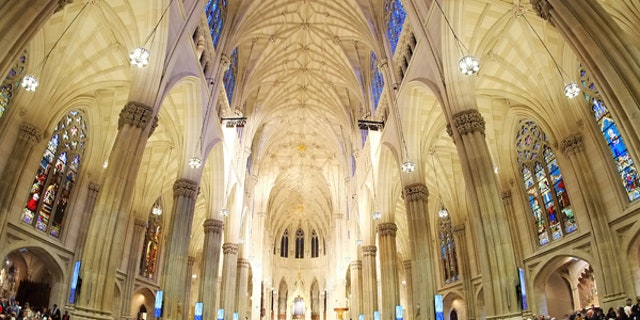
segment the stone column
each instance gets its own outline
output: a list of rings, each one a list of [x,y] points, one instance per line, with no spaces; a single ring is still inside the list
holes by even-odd
[[[29,1],[4,1],[0,4],[0,8],[3,13],[0,17],[0,47],[4,49],[0,51],[0,75],[2,75],[2,80],[7,75],[10,69],[16,62],[18,58],[26,46],[55,12],[62,9],[70,0],[31,0]]]
[[[403,191],[402,195],[405,201],[407,213],[407,222],[410,241],[410,245],[413,258],[412,268],[415,269],[414,284],[415,291],[413,299],[415,304],[420,305],[420,315],[415,315],[415,319],[426,319],[430,317],[434,314],[433,303],[433,297],[436,292],[435,284],[436,274],[434,270],[435,261],[434,256],[434,251],[432,245],[432,231],[428,217],[428,199],[429,191],[425,184],[418,183],[406,186]]]
[[[640,60],[636,42],[620,29],[618,25],[597,0],[572,1],[556,0],[531,0],[534,9],[540,17],[554,25],[586,67],[603,96],[605,101],[615,118],[616,122],[625,135],[625,141],[630,150],[640,150]],[[577,74],[569,76],[577,78]]]
[[[362,302],[363,289],[362,286],[362,260],[355,260],[350,263],[351,292],[351,304],[349,307],[352,319],[357,319],[358,316],[363,313]]]
[[[398,279],[396,239],[397,225],[392,222],[385,222],[378,225],[378,231],[380,251],[382,298],[381,318],[384,320],[395,320],[395,307],[400,303],[399,292],[399,283]]]
[[[197,182],[186,179],[178,179],[173,186],[173,195],[174,199],[171,219],[167,235],[162,281],[162,288],[164,291],[164,296],[163,319],[174,320],[184,319],[189,313],[189,301],[184,301],[187,284],[191,282],[191,275],[188,271],[189,248],[193,217],[197,195],[198,195],[199,187]],[[189,282],[184,280],[189,278]]]
[[[27,123],[20,124],[20,131],[11,151],[0,181],[0,235],[4,235],[5,226],[7,222],[12,200],[14,198],[20,176],[22,176],[28,156],[32,153],[34,146],[40,142],[41,138],[41,130]],[[35,169],[33,173],[35,174]]]
[[[480,113],[474,109],[468,109],[457,113],[452,116],[452,124],[455,129],[454,136],[455,144],[460,157],[471,210],[474,214],[470,215],[475,231],[478,254],[482,275],[484,298],[486,314],[488,318],[501,317],[514,317],[520,314],[519,306],[516,300],[515,285],[518,281],[517,272],[509,227],[498,189],[498,183],[493,168],[493,162],[485,138],[485,122]]]
[[[405,285],[406,297],[407,305],[405,306],[406,312],[403,316],[405,320],[412,320],[417,318],[417,315],[414,314],[415,296],[414,288],[417,288],[413,284],[414,278],[413,280],[412,264],[412,260],[406,260],[403,262],[405,274]]]
[[[236,292],[237,267],[239,246],[235,243],[224,243],[222,248],[223,248],[224,259],[223,261],[221,297],[221,305],[224,310],[224,316],[225,320],[233,320],[233,313],[237,311],[235,303]]]
[[[203,223],[204,231],[204,240],[202,261],[199,294],[200,299],[203,303],[203,319],[215,319],[217,315],[217,281],[219,269],[219,261],[220,257],[222,233],[224,224],[222,220],[208,219]]]
[[[105,178],[97,198],[94,213],[91,219],[83,256],[82,276],[83,282],[82,290],[72,316],[75,319],[111,319],[115,286],[115,274],[123,254],[125,235],[127,231],[127,224],[122,221],[129,221],[135,185],[135,177],[137,177],[141,161],[148,138],[157,124],[157,120],[151,107],[135,102],[129,102],[121,111],[118,123],[118,130],[109,159],[109,165],[104,174]]]
[[[510,190],[502,190],[501,196],[506,216],[508,220],[509,226],[511,226],[512,230],[517,230],[517,226],[519,222],[516,219],[517,214],[513,206],[512,195]],[[517,234],[511,232],[511,240],[513,244],[514,252],[517,265],[522,266],[523,261],[522,244]]]
[[[471,320],[476,320],[476,297],[472,280],[472,276],[469,261],[469,253],[467,247],[467,242],[464,223],[459,225],[454,226],[454,236],[458,257],[457,261],[459,265],[461,278],[463,285],[464,297],[467,305],[466,312],[466,319]]]
[[[369,320],[373,319],[373,313],[378,310],[376,268],[376,257],[377,247],[373,245],[362,246],[362,262],[363,296],[363,313],[365,316],[365,320]]]
[[[237,262],[237,273],[238,277],[237,281],[236,304],[236,310],[239,314],[240,319],[250,318],[250,311],[247,307],[248,303],[248,280],[250,263],[248,259],[239,258]],[[255,291],[258,288],[254,288]]]
[[[584,152],[583,140],[582,135],[576,134],[563,139],[560,144],[560,150],[571,162],[577,184],[582,192],[586,212],[594,240],[592,243],[595,250],[594,255],[598,259],[597,264],[601,269],[597,274],[602,275],[598,280],[598,294],[600,298],[600,303],[608,307],[623,305],[626,298],[623,275],[628,273],[623,271],[616,254],[619,247],[608,223],[607,216],[602,213],[606,211],[602,202],[598,186],[595,182],[594,175],[589,163],[588,156]],[[634,292],[631,284],[628,289]]]
[[[279,318],[279,306],[278,304],[279,300],[278,293],[277,291],[273,291],[273,296],[272,294],[273,302],[273,309],[271,310],[272,316],[272,320],[278,320]]]
[[[131,314],[131,310],[132,308],[131,303],[135,286],[135,281],[139,271],[140,262],[145,233],[147,225],[147,221],[135,218],[134,221],[133,233],[132,240],[130,244],[131,249],[129,258],[127,264],[127,274],[124,283],[124,285],[121,296],[121,302],[120,319],[128,319],[135,318],[135,314]]]
[[[191,286],[193,279],[193,268],[195,261],[195,257],[189,256],[187,260],[187,268],[185,284],[184,301],[185,301],[184,305],[183,320],[188,320],[191,313],[194,309],[195,305],[191,303]]]
[[[90,221],[94,211],[97,197],[100,190],[100,185],[94,182],[90,182],[88,188],[88,192],[84,203],[84,207],[81,215],[81,219],[80,226],[78,231],[75,254],[76,260],[80,259],[83,253]]]

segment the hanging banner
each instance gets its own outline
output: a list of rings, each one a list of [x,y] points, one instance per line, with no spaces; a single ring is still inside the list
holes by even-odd
[[[434,297],[434,301],[435,313],[436,320],[444,320],[444,311],[443,296],[438,294],[437,293]]]

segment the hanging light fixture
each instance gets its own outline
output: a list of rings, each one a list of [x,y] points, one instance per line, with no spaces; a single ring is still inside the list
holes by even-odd
[[[162,209],[159,203],[157,202],[156,202],[153,207],[152,210],[152,215],[156,216],[160,216],[162,213]]]
[[[579,86],[575,82],[571,81],[566,81],[565,79],[570,77],[564,71],[551,53],[549,49],[546,45],[542,39],[540,35],[533,27],[529,21],[524,13],[516,14],[516,17],[522,17],[532,31],[545,49],[548,54],[553,62],[564,84],[563,90],[564,94],[567,98],[572,99],[579,95],[580,91]]]
[[[439,188],[437,170],[436,172],[435,163],[435,148],[430,148],[430,152],[432,159],[432,165],[434,173],[434,177],[437,191],[438,191],[438,199],[440,203],[440,209],[438,212],[438,217],[442,219],[444,219],[448,217],[449,213],[444,204],[441,196],[441,192]]]
[[[378,220],[382,218],[382,213],[378,211],[372,213],[372,217],[374,220]]]
[[[459,69],[463,75],[472,75],[476,74],[479,70],[480,64],[477,58],[470,54],[466,54],[469,52],[468,48],[464,45],[455,32],[450,22],[438,0],[434,0],[439,10],[442,14],[445,21],[450,31],[451,31],[457,46],[460,52],[463,57],[459,61]]]
[[[404,173],[411,173],[415,171],[415,163],[410,161],[406,161],[402,164],[401,169]]]
[[[69,24],[63,31],[58,39],[56,40],[51,48],[40,63],[36,69],[42,71],[41,70],[51,54],[63,37],[74,23],[90,2],[91,1],[87,1],[74,17]],[[31,92],[35,91],[39,84],[38,78],[35,74],[31,73],[32,74],[27,74],[21,79],[20,85],[27,91]]]
[[[202,165],[202,159],[198,157],[195,155],[193,155],[188,161],[188,165],[193,169],[199,169]]]
[[[136,48],[131,51],[129,55],[130,63],[135,66],[139,68],[143,68],[149,64],[151,54],[149,50],[145,47],[152,38],[155,38],[155,34],[160,24],[174,1],[175,0],[171,0],[167,6],[163,11],[159,19],[149,35],[146,39],[142,46]]]
[[[230,211],[228,209],[224,208],[220,209],[219,208],[218,212],[221,216],[226,217],[230,214]]]

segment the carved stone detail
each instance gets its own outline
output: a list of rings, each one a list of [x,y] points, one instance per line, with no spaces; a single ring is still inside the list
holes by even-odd
[[[538,16],[547,21],[550,21],[551,15],[550,16],[550,11],[553,7],[549,4],[548,0],[530,0],[531,3],[534,11],[538,14]]]
[[[428,187],[426,185],[419,183],[415,184],[412,184],[405,187],[402,193],[402,198],[411,202],[422,200],[427,200],[429,193]]]
[[[121,129],[125,124],[139,128],[145,128],[150,122],[154,120],[153,112],[152,108],[146,105],[136,102],[128,102],[125,106],[121,111],[119,117],[118,125],[118,129]]]
[[[376,246],[362,246],[362,253],[364,257],[368,256],[372,256],[374,257],[376,256],[377,248]]]
[[[575,134],[568,137],[561,141],[560,145],[560,149],[563,154],[568,157],[584,150],[583,139],[581,134]]]
[[[224,255],[231,254],[237,255],[239,249],[239,245],[235,243],[224,243],[222,247],[223,249],[223,253]]]
[[[240,268],[249,268],[250,266],[250,261],[247,259],[242,258],[238,258],[237,263],[237,267]]]
[[[221,54],[220,62],[222,69],[222,70],[226,70],[230,63],[230,59],[229,56],[224,53]]]
[[[173,192],[174,198],[179,196],[195,199],[197,196],[199,189],[198,183],[194,181],[186,179],[179,179],[174,183],[173,188]]]
[[[36,144],[40,142],[41,138],[41,130],[32,125],[27,123],[23,123],[20,125],[20,129],[18,137],[21,140],[28,142],[32,144]]]
[[[205,234],[210,233],[216,233],[220,234],[223,230],[224,222],[220,220],[212,219],[206,219],[203,224]]]
[[[410,260],[404,260],[403,263],[404,269],[407,270],[411,270],[412,266],[412,261]]]
[[[464,224],[460,224],[453,227],[453,229],[454,233],[464,234],[465,229],[465,225]]]
[[[196,258],[192,256],[188,256],[187,260],[187,264],[191,266],[193,266],[193,265],[195,262]]]
[[[450,123],[447,123],[446,127],[446,131],[449,137],[453,139],[454,132],[453,131],[452,127]]]
[[[384,223],[380,223],[378,226],[378,231],[381,237],[382,236],[390,236],[395,237],[398,229],[396,224],[392,222],[386,222]]]
[[[469,110],[462,111],[453,115],[453,124],[456,128],[459,134],[462,135],[471,134],[476,132],[480,132],[485,137],[485,121],[480,113],[476,110],[471,109]]]
[[[134,221],[134,227],[137,227],[141,229],[145,229],[147,226],[147,221],[141,219],[135,218]]]
[[[362,261],[360,260],[353,260],[355,261],[351,261],[350,266],[349,264],[350,269],[354,271],[361,270],[362,268]]]
[[[97,183],[93,182],[90,182],[88,188],[90,192],[98,193],[100,191],[101,185]]]
[[[510,190],[503,190],[501,194],[501,198],[504,200],[508,198],[511,198],[512,195]]]

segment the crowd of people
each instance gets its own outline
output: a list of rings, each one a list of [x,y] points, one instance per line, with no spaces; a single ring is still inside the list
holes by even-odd
[[[635,305],[631,298],[626,299],[625,305],[616,308],[610,307],[605,314],[603,309],[599,307],[593,306],[565,315],[564,320],[640,320],[640,296],[637,296]],[[532,318],[526,320],[556,320],[556,318],[542,315]]]
[[[33,309],[27,301],[22,307],[18,301],[11,301],[13,302],[2,301],[0,304],[0,320],[71,320],[68,311],[65,311],[63,315],[55,303],[52,308],[42,307],[33,307]]]

